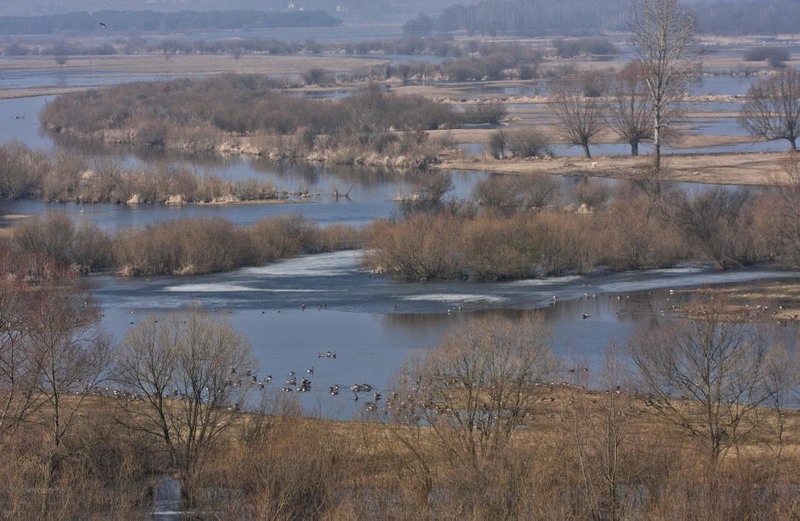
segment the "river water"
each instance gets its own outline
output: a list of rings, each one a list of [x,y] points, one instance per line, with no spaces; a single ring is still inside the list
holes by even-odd
[[[310,414],[346,419],[359,415],[369,395],[356,402],[346,388],[358,383],[367,383],[377,390],[387,390],[394,375],[410,355],[428,352],[448,329],[460,327],[473,316],[497,313],[514,316],[524,313],[541,313],[553,331],[554,349],[565,369],[553,378],[567,380],[567,369],[574,364],[590,368],[590,381],[595,381],[610,341],[624,344],[633,331],[646,324],[675,318],[672,307],[679,304],[683,294],[669,292],[679,288],[789,277],[796,274],[760,270],[717,272],[705,265],[686,265],[674,269],[627,273],[610,273],[502,283],[448,282],[408,284],[373,275],[359,266],[362,252],[353,251],[295,258],[270,265],[205,276],[128,279],[104,276],[89,279],[102,308],[104,326],[120,340],[137,322],[194,304],[218,313],[248,338],[260,363],[259,380],[272,374],[272,382],[265,385],[265,392],[282,388],[291,371],[312,381],[311,393],[285,392],[298,398]],[[174,155],[141,156],[128,151],[100,152],[121,165],[145,167],[167,163],[182,166],[200,174],[215,174],[231,179],[257,178],[270,180],[281,190],[315,193],[307,203],[283,205],[191,206],[187,207],[51,204],[34,201],[0,201],[0,213],[29,214],[63,210],[77,220],[90,220],[112,230],[170,219],[200,215],[224,217],[244,226],[268,216],[294,211],[323,224],[344,223],[361,226],[377,218],[390,217],[396,212],[395,196],[413,191],[413,179],[405,174],[377,169],[335,168],[298,164],[279,164],[249,159],[187,158]],[[55,146],[50,138],[40,132],[36,116],[50,97],[0,100],[0,143],[15,139],[32,147],[49,149]],[[475,183],[489,174],[453,172],[454,197],[467,198]],[[329,195],[331,187],[353,188],[351,199],[335,201]],[[8,89],[12,81],[30,86],[38,79],[23,75],[0,87]],[[344,390],[335,397],[327,391],[335,384]]]
[[[261,267],[247,268],[228,273],[189,277],[162,277],[146,279],[92,278],[96,294],[104,311],[104,324],[119,337],[140,320],[150,320],[166,312],[195,304],[215,311],[248,338],[261,365],[258,379],[273,378],[266,390],[283,388],[291,371],[312,381],[311,393],[295,393],[309,411],[325,416],[348,419],[363,409],[364,399],[357,403],[346,389],[356,383],[366,383],[383,392],[409,355],[423,353],[435,346],[442,334],[474,316],[496,313],[515,316],[529,312],[541,313],[553,333],[555,354],[562,360],[565,371],[574,364],[590,368],[590,381],[594,381],[603,365],[605,352],[612,340],[623,346],[632,332],[643,325],[674,318],[673,306],[680,306],[687,296],[671,289],[790,277],[793,273],[762,271],[716,272],[708,266],[698,265],[644,272],[610,273],[502,283],[446,282],[407,284],[374,275],[360,267],[361,251],[350,251],[296,258]],[[337,396],[331,396],[328,389],[336,384],[344,390]],[[566,372],[554,375],[555,380],[568,380]]]

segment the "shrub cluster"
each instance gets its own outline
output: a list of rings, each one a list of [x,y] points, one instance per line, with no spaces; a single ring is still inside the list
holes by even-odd
[[[150,225],[143,229],[133,229],[120,232],[113,240],[114,267],[117,272],[129,276],[152,275],[186,275],[225,271],[244,266],[260,264],[298,255],[356,248],[359,243],[357,230],[343,225],[322,228],[298,215],[290,215],[263,219],[250,228],[238,228],[228,221],[220,218],[192,218]]]
[[[2,175],[0,179],[0,199],[14,199],[34,196],[40,192],[42,181],[46,174],[50,165],[49,158],[45,152],[32,150],[22,143],[13,141],[0,146],[0,171]]]
[[[748,62],[767,61],[769,65],[775,68],[782,68],[785,66],[785,62],[790,59],[790,54],[787,49],[780,47],[759,47],[748,49],[745,53],[743,59]]]
[[[461,82],[487,79],[496,80],[525,76],[521,79],[529,79],[536,75],[536,71],[542,59],[540,52],[530,48],[518,46],[481,45],[470,56],[447,61],[442,64],[442,74],[451,81]]]
[[[239,228],[226,219],[198,217],[153,224],[140,229],[124,229],[112,235],[92,223],[75,224],[64,214],[54,212],[22,222],[14,230],[13,241],[18,251],[24,255],[29,266],[28,273],[37,278],[42,277],[50,267],[72,268],[83,273],[101,270],[112,270],[126,276],[163,275],[187,275],[226,271],[245,266],[261,264],[297,255],[357,248],[360,244],[360,233],[347,225],[334,225],[324,228],[298,215],[281,216],[263,219],[250,228]]]
[[[561,58],[573,58],[579,56],[601,56],[616,55],[619,51],[615,45],[605,38],[566,39],[560,38],[553,40],[552,45],[555,49],[556,55]]]
[[[69,132],[84,136],[100,134],[100,138],[109,139],[105,134],[122,129],[129,133],[118,138],[123,141],[153,146],[165,146],[169,142],[171,129],[209,125],[223,132],[242,134],[262,132],[290,135],[302,127],[320,133],[358,132],[365,123],[377,129],[391,127],[398,130],[430,129],[461,124],[459,115],[448,107],[419,96],[403,96],[386,93],[376,85],[369,86],[362,92],[346,99],[333,102],[305,99],[282,94],[277,90],[275,82],[264,76],[230,74],[198,81],[176,80],[168,83],[142,82],[60,96],[47,105],[40,116],[42,123],[54,132]]]
[[[545,136],[540,132],[531,128],[519,128],[510,130],[502,129],[496,131],[491,134],[487,147],[488,152],[494,157],[498,159],[503,159],[509,157],[521,158],[548,157],[552,157],[553,154]]]
[[[403,213],[404,218],[375,222],[366,235],[369,250],[364,264],[374,270],[408,281],[465,278],[484,280],[513,279],[587,272],[602,267],[618,270],[643,269],[672,266],[681,261],[700,260],[712,261],[719,268],[777,260],[791,267],[797,258],[792,242],[782,243],[783,231],[790,228],[788,213],[782,213],[775,193],[718,188],[689,194],[679,190],[662,189],[656,194],[635,183],[621,185],[613,190],[605,183],[582,178],[575,182],[568,194],[547,181],[536,178],[495,177],[487,179],[476,186],[473,196],[481,210],[477,212],[444,206],[435,207],[426,212]]]
[[[199,176],[184,169],[168,167],[156,167],[150,170],[121,170],[115,162],[103,159],[92,161],[86,156],[78,152],[62,148],[52,154],[31,150],[21,143],[0,144],[0,161],[4,174],[0,182],[0,198],[12,199],[25,198],[40,198],[50,202],[160,204],[169,202],[188,203],[202,203],[273,200],[280,196],[271,182],[253,179],[230,181],[214,175]]]
[[[427,140],[426,130],[457,127],[465,123],[494,122],[505,112],[496,105],[463,112],[454,111],[452,107],[417,95],[403,96],[390,93],[378,84],[372,83],[348,98],[334,101],[316,100],[281,94],[265,76],[245,75],[224,75],[200,81],[178,80],[167,83],[139,83],[61,96],[47,105],[40,115],[41,123],[53,132],[109,142],[133,144],[144,147],[212,151],[244,150],[277,158],[307,158],[342,163],[354,163],[370,154],[382,155],[385,161],[398,161],[400,166],[423,166],[436,158],[440,143]],[[224,143],[224,135],[250,136],[244,145]],[[401,130],[411,134],[404,137]]]

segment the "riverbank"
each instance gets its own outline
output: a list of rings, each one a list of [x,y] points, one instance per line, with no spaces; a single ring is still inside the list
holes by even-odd
[[[665,181],[696,183],[765,186],[787,183],[789,178],[779,163],[787,156],[782,153],[742,153],[738,154],[675,154],[662,156],[663,172],[659,179]],[[590,159],[572,157],[519,160],[498,160],[485,156],[451,157],[434,166],[439,169],[448,170],[482,171],[502,174],[514,174],[535,175],[539,174],[569,176],[581,175],[617,179],[636,179],[646,175],[652,163],[652,157],[645,155],[637,157],[617,156],[600,156]]]

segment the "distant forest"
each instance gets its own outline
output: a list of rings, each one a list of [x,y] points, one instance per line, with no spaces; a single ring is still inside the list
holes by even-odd
[[[421,15],[405,24],[404,29],[407,33],[416,34],[439,32],[465,31],[470,34],[526,36],[593,35],[611,31],[625,31],[630,17],[630,0],[485,0],[474,4],[455,4],[445,8],[439,16],[432,17]],[[759,34],[796,33],[800,24],[800,11],[797,0],[714,0],[697,1],[685,3],[696,14],[698,32],[712,34]]]
[[[11,35],[75,33],[86,33],[101,30],[100,22],[115,32],[155,32],[166,33],[178,31],[203,30],[249,30],[282,27],[312,27],[333,26],[341,24],[342,20],[322,11],[263,12],[255,11],[183,11],[168,13],[149,11],[109,11],[89,12],[80,12],[40,16],[0,17],[0,35]]]

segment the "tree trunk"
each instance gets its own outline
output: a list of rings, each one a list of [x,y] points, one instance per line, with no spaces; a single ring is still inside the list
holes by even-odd
[[[790,143],[791,149],[794,152],[798,151],[797,150],[797,146],[796,142],[797,138],[796,137],[792,137],[788,139]]]
[[[656,104],[655,112],[654,137],[655,162],[654,164],[656,172],[660,171],[661,163],[661,152],[660,129],[660,123],[661,119],[660,114],[660,108]]]
[[[590,159],[591,159],[591,157],[588,140],[581,143],[584,152],[585,158]]]
[[[639,153],[638,147],[639,143],[638,139],[634,140],[630,141],[631,152],[631,156],[636,157],[640,154]]]

